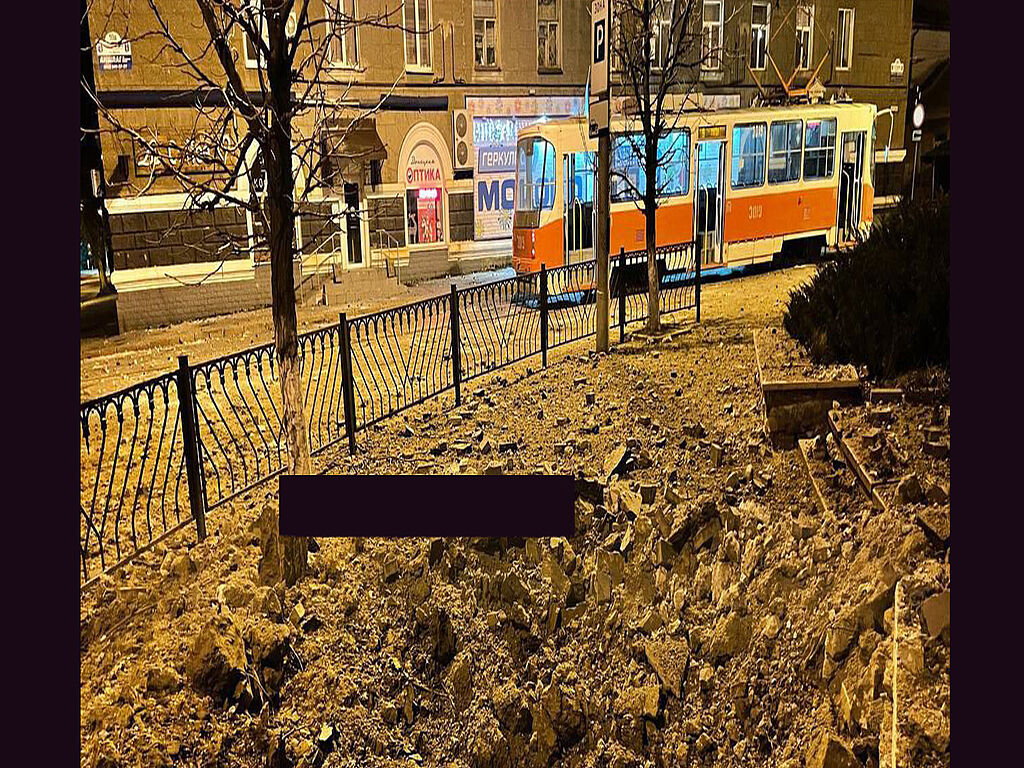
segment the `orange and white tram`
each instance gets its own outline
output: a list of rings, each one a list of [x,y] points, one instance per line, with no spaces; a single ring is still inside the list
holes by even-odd
[[[704,268],[735,266],[770,260],[780,252],[811,253],[848,244],[870,229],[873,212],[875,106],[871,104],[833,103],[681,113],[658,156],[666,159],[659,172],[660,201],[655,217],[658,250],[697,242]],[[534,124],[520,131],[517,144],[515,209],[513,227],[513,267],[520,274],[593,258],[597,139],[589,139],[586,118],[575,117]],[[624,132],[630,129],[622,118],[612,122],[612,153],[610,254],[635,253],[645,250],[645,221],[633,195],[635,189],[644,189],[644,173]]]

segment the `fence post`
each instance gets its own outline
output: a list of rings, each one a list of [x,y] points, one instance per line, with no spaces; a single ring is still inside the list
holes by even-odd
[[[195,522],[198,541],[204,540],[207,535],[205,515],[206,509],[205,495],[201,475],[197,423],[192,378],[187,355],[180,355],[177,376],[177,387],[179,402],[179,411],[181,420],[188,490],[191,513]]]
[[[451,348],[451,354],[456,407],[461,405],[461,367],[459,321],[459,308],[457,290],[455,285],[451,284],[450,296]]]
[[[626,279],[624,259],[624,246],[620,246],[618,273],[618,290],[620,343],[624,341],[624,337],[626,322]]]
[[[696,322],[700,323],[700,309],[701,287],[701,252],[697,251],[695,246],[695,292],[696,314]]]
[[[542,363],[545,368],[547,366],[548,344],[548,276],[546,265],[542,264],[540,275],[540,329],[541,341]]]
[[[349,326],[346,312],[341,312],[340,317],[339,328],[340,354],[342,369],[342,382],[343,406],[346,434],[349,446],[350,454],[355,454],[356,450],[355,431],[356,431],[355,416],[354,383],[352,367]]]

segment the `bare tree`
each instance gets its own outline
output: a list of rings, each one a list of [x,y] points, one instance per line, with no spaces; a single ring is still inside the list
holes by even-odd
[[[626,131],[613,144],[613,156],[632,155],[634,168],[642,172],[631,175],[612,162],[612,177],[622,185],[644,216],[647,263],[648,302],[647,331],[660,331],[659,272],[656,245],[656,213],[660,197],[680,183],[679,168],[685,149],[674,137],[682,106],[695,90],[702,64],[722,52],[703,44],[698,30],[703,4],[700,0],[617,0],[613,4],[615,33],[612,38],[612,61],[618,71],[625,102]]]
[[[346,150],[348,132],[379,109],[387,93],[374,104],[360,106],[347,96],[352,85],[336,77],[329,66],[339,38],[356,26],[402,30],[401,2],[374,14],[350,15],[352,4],[331,0],[310,4],[309,0],[196,0],[192,15],[184,13],[182,0],[149,0],[145,19],[132,18],[132,3],[127,0],[93,0],[106,5],[92,19],[96,39],[118,24],[123,37],[157,50],[151,61],[167,67],[168,81],[187,81],[192,103],[190,126],[179,135],[162,135],[151,128],[128,124],[116,110],[106,108],[87,82],[82,83],[97,106],[104,129],[130,142],[145,157],[150,173],[132,192],[143,195],[155,184],[171,182],[186,195],[185,211],[210,211],[221,206],[233,206],[251,213],[257,232],[256,239],[212,231],[198,247],[213,246],[219,253],[267,249],[271,267],[272,312],[282,403],[284,441],[289,472],[308,475],[312,469],[300,377],[293,268],[296,251],[295,220],[312,193],[332,187],[338,161],[359,160],[359,153]],[[293,584],[306,571],[306,539],[283,539],[284,579]],[[97,29],[97,16],[108,28]],[[240,63],[240,46],[246,61]]]

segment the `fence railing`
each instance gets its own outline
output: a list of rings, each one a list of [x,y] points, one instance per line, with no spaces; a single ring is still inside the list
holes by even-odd
[[[193,520],[199,539],[205,537],[205,514],[285,470],[288,462],[275,345],[266,344],[196,365],[180,356],[178,370],[81,405],[81,559],[84,584],[132,559]],[[299,369],[310,450],[315,455],[346,439],[354,451],[356,432],[451,389],[460,404],[462,383],[538,354],[545,366],[550,350],[596,333],[596,262],[586,261],[457,290],[445,295],[351,319],[342,314],[339,323],[298,336]],[[618,327],[621,341],[628,325],[645,320],[647,312],[647,255],[619,253],[610,263],[609,327]],[[662,314],[695,307],[699,321],[700,271],[692,245],[659,252],[659,300]]]

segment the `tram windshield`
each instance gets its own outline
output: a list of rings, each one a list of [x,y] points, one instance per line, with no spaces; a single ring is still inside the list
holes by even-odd
[[[539,137],[529,137],[519,140],[517,147],[516,176],[516,212],[538,212],[543,209],[549,209],[553,207],[555,196],[555,148],[549,141]]]

